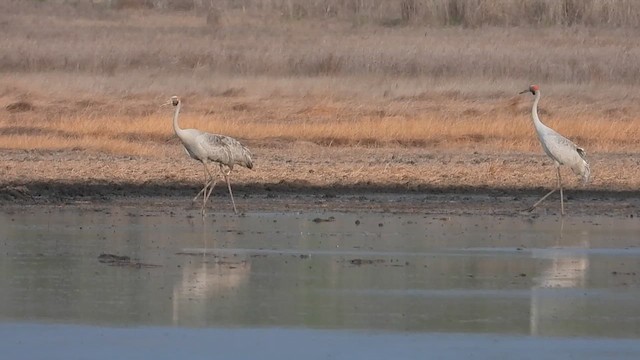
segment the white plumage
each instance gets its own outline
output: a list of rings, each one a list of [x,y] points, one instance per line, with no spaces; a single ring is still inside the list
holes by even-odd
[[[589,180],[591,172],[590,167],[586,159],[586,152],[575,144],[552,129],[542,123],[539,118],[537,108],[541,94],[538,85],[531,85],[528,89],[521,92],[521,94],[531,92],[535,97],[532,109],[531,115],[538,138],[546,154],[554,161],[557,172],[558,186],[549,192],[531,207],[527,210],[531,211],[546,198],[558,189],[560,190],[561,204],[561,212],[564,216],[564,208],[563,193],[560,169],[560,165],[565,165],[571,168],[574,173],[580,176],[585,185]]]
[[[167,104],[172,104],[175,108],[173,123],[174,131],[182,143],[187,153],[190,157],[199,161],[203,164],[205,172],[205,180],[203,189],[197,194],[193,201],[203,194],[202,214],[204,215],[206,203],[216,183],[215,179],[209,170],[207,164],[212,162],[219,164],[220,169],[227,184],[235,214],[237,211],[231,188],[230,182],[228,177],[236,164],[252,169],[253,168],[252,155],[249,149],[244,146],[237,140],[228,136],[208,133],[195,129],[180,129],[178,122],[179,114],[181,106],[181,101],[174,95]],[[225,171],[225,165],[228,169]]]

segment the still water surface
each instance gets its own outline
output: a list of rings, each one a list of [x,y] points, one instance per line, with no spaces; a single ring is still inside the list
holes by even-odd
[[[618,340],[612,348],[627,351],[630,357],[640,354],[638,342],[626,342],[640,338],[640,256],[638,220],[606,217],[543,217],[445,216],[366,213],[250,213],[242,216],[211,214],[204,220],[165,209],[71,208],[66,209],[50,207],[0,213],[0,335],[19,355],[30,349],[28,334],[66,331],[88,337],[83,344],[100,343],[98,335],[127,338],[157,339],[153,331],[164,332],[167,342],[184,343],[185,338],[221,339],[237,334],[282,338],[282,342],[302,344],[316,337],[360,339],[360,347],[351,342],[345,352],[368,349],[401,338],[410,347],[424,342],[444,346],[502,341],[512,345],[519,341],[539,349],[538,341],[561,338],[566,348],[596,354]],[[132,260],[117,265],[100,262],[98,256],[104,253],[129,256]],[[584,338],[595,339],[571,346]],[[255,348],[254,356],[266,354]]]

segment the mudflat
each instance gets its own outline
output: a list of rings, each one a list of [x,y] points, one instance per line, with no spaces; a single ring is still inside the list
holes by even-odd
[[[255,170],[236,167],[230,178],[240,211],[334,210],[347,211],[380,211],[444,213],[517,214],[556,185],[553,163],[542,153],[511,153],[449,152],[419,148],[397,147],[327,147],[305,142],[248,143],[254,153]],[[143,206],[158,206],[198,208],[200,204],[192,204],[191,199],[199,190],[204,179],[202,165],[185,154],[178,143],[171,142],[163,146],[162,156],[127,156],[81,151],[35,151],[7,150],[0,152],[3,165],[0,178],[0,202],[3,206],[77,203],[96,204],[116,203]],[[607,154],[590,156],[593,177],[591,182],[585,186],[567,169],[563,169],[567,211],[571,214],[637,216],[640,203],[640,159],[630,154]],[[220,177],[209,206],[212,211],[232,211],[224,180]],[[553,194],[533,214],[559,212],[559,195]]]

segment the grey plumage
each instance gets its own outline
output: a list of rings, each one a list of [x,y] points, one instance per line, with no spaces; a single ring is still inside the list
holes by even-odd
[[[207,133],[194,129],[184,129],[182,134],[178,136],[182,141],[186,151],[193,158],[200,161],[205,158],[210,161],[222,164],[228,166],[231,171],[236,164],[252,169],[253,165],[250,151],[238,141],[233,138],[223,135]]]
[[[586,153],[584,149],[579,147],[571,141],[558,133],[541,122],[538,116],[537,106],[541,95],[538,85],[532,85],[526,90],[521,92],[521,94],[531,92],[535,97],[532,109],[531,115],[538,138],[545,152],[554,162],[557,172],[558,185],[527,210],[531,211],[546,198],[558,189],[560,190],[561,204],[561,214],[564,215],[564,208],[563,191],[560,170],[560,166],[563,165],[570,167],[575,174],[580,176],[585,185],[589,180],[591,173],[590,167],[586,158]]]
[[[215,177],[211,174],[207,165],[210,163],[215,163],[219,164],[220,170],[227,184],[235,213],[237,213],[235,202],[233,196],[229,179],[229,175],[233,169],[234,165],[239,165],[251,169],[253,168],[252,155],[249,149],[244,146],[238,141],[231,137],[223,135],[207,133],[196,129],[181,129],[178,123],[178,119],[181,106],[181,101],[174,95],[168,103],[175,107],[173,122],[174,131],[182,143],[188,155],[192,158],[199,161],[203,164],[205,175],[204,187],[196,196],[193,200],[194,202],[202,193],[203,197],[202,214],[204,215],[206,203],[216,183]]]

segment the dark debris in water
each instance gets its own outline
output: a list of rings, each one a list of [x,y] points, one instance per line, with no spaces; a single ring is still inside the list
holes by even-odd
[[[636,272],[626,272],[612,271],[611,274],[614,275],[624,275],[635,276],[636,274]]]
[[[125,263],[123,262],[129,263],[131,260],[129,256],[121,256],[113,254],[107,254],[103,253],[98,256],[98,258],[99,262],[104,263]]]
[[[353,265],[363,265],[378,264],[383,263],[386,261],[383,259],[366,259],[354,258],[356,259],[352,259],[348,262],[351,263]]]
[[[335,221],[335,217],[331,216],[328,218],[320,218],[318,217],[313,219],[312,221],[316,223],[327,222],[331,222]]]
[[[403,267],[411,265],[408,261],[402,261],[398,259],[387,259],[389,260],[381,259],[371,259],[353,258],[355,259],[345,260],[343,261],[352,265],[358,266],[365,265],[371,265],[382,264],[389,267]]]
[[[178,252],[174,253],[177,255],[190,256],[208,256],[216,258],[220,256],[214,253],[213,253],[198,251],[180,251],[182,252]]]
[[[219,260],[214,263],[217,265],[226,266],[231,269],[234,269],[238,267],[243,267],[247,265],[247,260],[234,261],[224,260]]]
[[[132,261],[130,257],[123,255],[123,256],[112,254],[103,253],[98,256],[98,261],[101,263],[107,264],[111,266],[122,266],[138,268],[160,267],[161,265],[143,263],[139,262]]]

